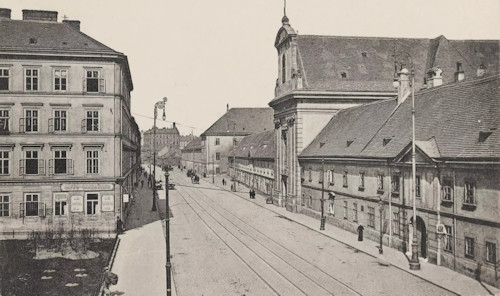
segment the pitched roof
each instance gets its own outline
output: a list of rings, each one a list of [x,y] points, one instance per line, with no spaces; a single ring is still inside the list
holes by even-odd
[[[274,130],[274,125],[273,121],[274,117],[274,110],[271,108],[231,108],[210,127],[201,136],[243,136],[268,130]]]
[[[275,143],[274,130],[271,130],[247,136],[242,139],[234,150],[234,156],[239,157],[246,158],[248,157],[264,159],[274,159],[275,155]],[[233,157],[233,151],[230,151],[228,155]]]
[[[173,126],[173,128],[161,128],[163,129],[156,128],[156,134],[179,134],[179,132],[176,126]],[[147,130],[144,134],[153,134],[154,131],[152,127],[151,129]]]
[[[0,19],[0,50],[17,51],[47,51],[70,52],[100,53],[121,54],[90,37],[66,23],[20,20]],[[30,38],[36,38],[36,44],[30,44]]]
[[[431,157],[440,158],[460,158],[464,159],[495,158],[500,158],[500,110],[500,74],[484,78],[475,78],[456,83],[451,83],[415,93],[415,106],[416,144]],[[312,157],[325,156],[334,157],[395,158],[411,141],[411,96],[397,107],[395,100],[384,101],[340,111],[302,153],[300,157]],[[350,137],[353,142],[348,148],[346,142]],[[481,131],[484,141],[479,141]],[[319,143],[325,143],[321,148]]]
[[[196,150],[200,150],[202,149],[201,140],[199,137],[196,137],[185,146],[182,150],[182,152],[186,152]]]

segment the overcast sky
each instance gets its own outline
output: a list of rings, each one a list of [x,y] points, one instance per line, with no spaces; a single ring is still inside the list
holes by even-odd
[[[176,122],[181,134],[200,134],[226,112],[226,103],[233,107],[267,107],[274,94],[278,60],[274,42],[283,14],[283,0],[83,0],[79,1],[61,0],[0,0],[0,7],[12,9],[12,19],[22,19],[22,9],[35,9],[59,11],[59,22],[65,14],[71,20],[80,20],[82,31],[108,46],[127,55],[129,60],[134,86],[132,94],[132,112],[142,131],[152,127],[154,103],[166,96],[168,100],[166,112],[168,122],[156,121],[159,127],[170,127],[172,120]],[[286,12],[292,26],[299,34],[318,35],[430,38],[443,35],[450,39],[500,39],[500,0],[422,0],[414,1],[392,0],[288,0]]]

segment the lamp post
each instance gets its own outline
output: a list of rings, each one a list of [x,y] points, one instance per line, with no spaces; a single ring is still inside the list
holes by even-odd
[[[156,211],[157,209],[155,198],[157,193],[156,190],[156,125],[157,113],[157,109],[163,109],[163,114],[162,118],[164,121],[166,117],[165,112],[165,103],[167,102],[167,98],[165,96],[162,101],[159,101],[155,103],[154,110],[154,118],[153,139],[153,185],[152,183],[153,189],[153,200],[152,211]]]
[[[215,179],[214,181],[215,175],[215,171],[214,164],[215,160],[214,159],[214,155],[212,155],[212,171],[213,169],[212,179],[213,183],[215,183]]]
[[[380,200],[379,201],[380,219],[380,241],[379,250],[379,254],[383,254],[383,219],[384,203],[381,196],[379,196]]]
[[[322,159],[322,168],[321,172],[322,176],[321,175],[322,186],[321,207],[321,215],[320,226],[320,230],[325,230],[325,224],[324,205],[324,156]]]
[[[413,221],[412,225],[413,229],[412,248],[412,255],[409,261],[409,266],[411,270],[420,270],[420,265],[418,257],[418,250],[417,252],[418,244],[417,240],[416,217],[416,162],[415,139],[416,141],[415,132],[415,100],[414,96],[415,86],[414,80],[415,76],[414,64],[411,56],[409,53],[399,50],[397,44],[393,44],[393,54],[395,61],[395,71],[398,63],[401,65],[401,69],[400,74],[405,74],[409,73],[404,64],[399,61],[403,61],[407,59],[410,65],[411,87],[412,105],[411,109],[412,115],[412,184],[411,188],[413,203]],[[401,91],[397,92],[401,94]]]
[[[170,239],[169,222],[170,218],[169,205],[169,175],[168,170],[165,174],[165,185],[166,187],[165,192],[166,200],[166,209],[165,228],[166,250],[166,271],[167,291],[167,296],[171,296],[171,273],[170,250]]]

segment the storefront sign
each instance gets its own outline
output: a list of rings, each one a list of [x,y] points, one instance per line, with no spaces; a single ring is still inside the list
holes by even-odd
[[[102,191],[113,190],[114,188],[114,184],[108,183],[101,184],[97,183],[71,183],[67,184],[62,184],[61,186],[61,190],[64,191]]]
[[[83,196],[71,196],[71,212],[83,212]]]
[[[114,211],[114,196],[112,195],[103,195],[102,198],[102,212],[105,212]]]
[[[129,194],[123,194],[123,202],[129,202]]]

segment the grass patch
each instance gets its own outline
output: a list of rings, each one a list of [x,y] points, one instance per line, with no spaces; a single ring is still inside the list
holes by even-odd
[[[0,295],[6,296],[33,295],[67,296],[67,295],[78,296],[95,295],[100,286],[100,281],[103,274],[103,269],[107,264],[114,245],[114,239],[96,239],[89,243],[89,250],[99,254],[98,258],[73,260],[62,258],[55,258],[39,260],[34,260],[35,253],[29,240],[14,240],[0,241],[0,266],[1,270],[0,279]],[[72,284],[69,287],[65,284]]]

